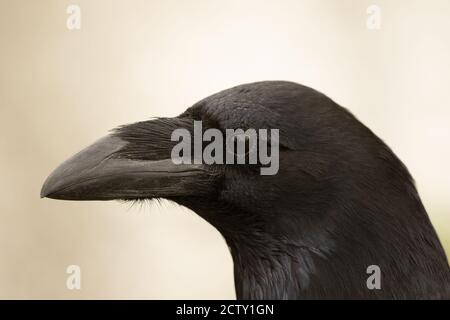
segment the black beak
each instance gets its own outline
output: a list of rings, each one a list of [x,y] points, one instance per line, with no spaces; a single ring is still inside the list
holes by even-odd
[[[167,198],[193,195],[198,196],[211,191],[212,183],[211,174],[205,166],[196,164],[174,164],[171,159],[163,159],[151,161],[145,160],[135,160],[120,157],[120,150],[128,143],[117,136],[106,136],[73,156],[58,166],[46,180],[41,191],[41,197],[68,200],[98,200]]]

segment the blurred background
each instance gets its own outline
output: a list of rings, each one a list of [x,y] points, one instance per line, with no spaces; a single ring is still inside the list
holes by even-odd
[[[232,260],[225,243],[217,231],[191,211],[166,202],[139,207],[115,202],[65,202],[38,198],[41,185],[50,172],[63,160],[119,125],[159,116],[175,116],[203,97],[241,83],[264,80],[290,80],[314,87],[349,109],[390,146],[405,163],[416,180],[419,192],[442,242],[450,254],[450,176],[447,171],[450,158],[450,2],[446,0],[419,1],[313,0],[274,1],[196,0],[187,1],[107,0],[0,0],[0,298],[85,298],[89,299],[140,298],[234,299]],[[81,290],[68,290],[66,269],[70,264],[81,267]],[[69,5],[77,5],[81,12],[80,29],[69,29],[66,22],[72,15],[66,11]],[[373,28],[371,4],[382,11],[378,30]]]

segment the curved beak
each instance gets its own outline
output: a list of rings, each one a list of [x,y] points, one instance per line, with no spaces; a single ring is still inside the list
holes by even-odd
[[[128,143],[117,136],[108,135],[71,157],[55,169],[46,180],[41,190],[40,196],[54,199],[71,200],[104,200],[153,198],[157,197],[166,198],[183,196],[200,195],[211,190],[211,176],[203,165],[193,164],[174,164],[171,159],[161,159],[152,161],[146,160],[136,160],[120,157],[120,150]]]

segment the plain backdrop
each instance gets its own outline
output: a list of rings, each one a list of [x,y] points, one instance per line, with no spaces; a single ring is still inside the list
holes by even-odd
[[[167,202],[139,207],[115,202],[66,202],[38,198],[41,185],[50,172],[63,160],[117,126],[157,116],[175,116],[203,97],[241,83],[264,80],[290,80],[314,87],[349,109],[389,145],[408,167],[416,180],[421,197],[446,249],[450,252],[450,141],[450,4],[448,0],[416,1],[412,0],[380,1],[354,0],[263,1],[197,0],[186,1],[102,0],[0,0],[0,298],[182,298],[233,299],[234,293],[232,261],[227,246],[218,232],[191,211]],[[81,30],[68,30],[66,8],[73,3],[81,8]],[[66,268],[70,265],[81,266],[81,290],[68,290]],[[381,30],[367,29],[367,7],[377,4],[381,10]]]

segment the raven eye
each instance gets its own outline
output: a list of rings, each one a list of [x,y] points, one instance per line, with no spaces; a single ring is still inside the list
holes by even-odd
[[[240,133],[235,133],[226,136],[226,149],[228,153],[232,153],[238,157],[245,157],[251,153],[257,153],[258,139],[256,133],[252,134],[247,132]]]
[[[249,129],[246,132],[241,129],[236,129],[233,131],[227,131],[225,137],[225,156],[227,164],[244,164],[248,166],[257,165],[259,162],[259,157],[258,153],[259,151],[257,130]]]

